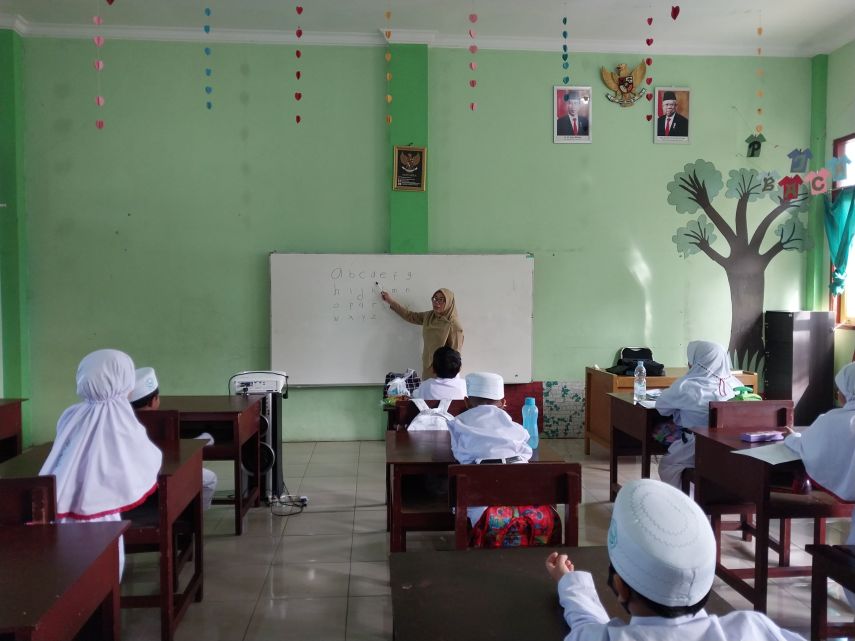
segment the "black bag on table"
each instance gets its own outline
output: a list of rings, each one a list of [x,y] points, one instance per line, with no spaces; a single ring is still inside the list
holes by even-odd
[[[624,347],[619,350],[615,365],[604,371],[618,375],[633,375],[639,360],[643,363],[646,370],[647,376],[663,376],[665,373],[664,365],[653,360],[652,352],[649,348],[643,347]]]

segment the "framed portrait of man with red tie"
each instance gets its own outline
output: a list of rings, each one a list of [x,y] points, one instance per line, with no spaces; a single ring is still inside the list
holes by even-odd
[[[654,142],[670,144],[688,144],[690,140],[690,89],[683,87],[659,87],[655,89],[654,112]]]
[[[591,134],[592,110],[591,87],[573,86],[553,86],[553,143],[590,143],[592,139]]]

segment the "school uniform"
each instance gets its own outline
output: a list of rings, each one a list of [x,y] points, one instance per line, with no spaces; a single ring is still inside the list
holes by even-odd
[[[466,381],[458,376],[453,378],[431,378],[424,380],[418,388],[413,392],[413,398],[419,398],[429,400],[461,400],[465,398],[466,394]]]
[[[149,440],[145,428],[137,421],[127,396],[135,385],[134,366],[129,356],[116,350],[100,350],[87,355],[77,369],[77,394],[83,401],[65,410],[58,421],[56,439],[39,474],[56,476],[57,502],[57,522],[119,521],[122,513],[139,505],[155,491],[162,458],[160,450]],[[120,579],[123,571],[124,555],[123,538],[119,542]]]
[[[855,501],[855,363],[850,363],[840,370],[835,378],[836,385],[846,400],[845,406],[830,411],[817,417],[812,424],[800,433],[788,435],[784,441],[785,445],[800,455],[809,476],[819,485],[844,501]],[[850,525],[850,529],[846,544],[855,546],[855,520]],[[852,607],[855,608],[855,594],[846,590],[846,597]]]
[[[695,614],[674,618],[666,618],[658,616],[632,616],[628,624],[617,618],[611,619],[603,607],[596,592],[591,574],[583,571],[574,571],[563,576],[558,585],[559,601],[564,610],[564,617],[571,630],[564,641],[723,641],[746,640],[805,641],[802,636],[781,628],[765,615],[754,611],[736,611],[721,617],[707,614],[703,609]]]
[[[686,348],[690,370],[676,381],[658,397],[655,407],[662,416],[671,416],[676,428],[704,427],[708,425],[709,402],[728,400],[735,395],[734,389],[742,383],[732,376],[729,358],[724,348],[716,343],[705,341],[691,341]],[[684,432],[669,446],[667,454],[660,458],[658,469],[660,480],[680,489],[683,470],[694,467],[694,435]]]

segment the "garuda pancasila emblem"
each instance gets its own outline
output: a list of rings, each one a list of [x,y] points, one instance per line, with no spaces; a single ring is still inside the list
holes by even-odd
[[[627,65],[621,64],[616,67],[615,72],[608,71],[605,67],[601,67],[601,76],[606,86],[613,91],[614,95],[606,94],[607,99],[623,107],[631,106],[646,94],[646,89],[642,86],[646,73],[646,63],[642,60],[629,74]]]

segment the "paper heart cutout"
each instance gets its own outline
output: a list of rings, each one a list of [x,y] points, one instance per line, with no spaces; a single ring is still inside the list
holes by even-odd
[[[680,7],[678,6],[672,6],[671,9],[671,16],[673,20],[676,20],[679,15],[680,11]]]
[[[210,17],[212,14],[211,8],[207,7],[204,10],[204,15]]]
[[[300,124],[302,119],[300,115],[296,115],[295,118],[295,120],[296,124]]]
[[[207,47],[205,47],[203,51],[206,56],[210,56],[212,52],[211,48]]]
[[[295,30],[295,34],[297,38],[301,38],[303,34],[303,30],[299,27]]]
[[[206,94],[210,95],[213,92],[213,88],[210,86],[205,86],[204,90]]]
[[[387,104],[391,104],[392,100],[393,102],[393,97],[391,94],[387,94],[385,98],[387,103]]]
[[[98,71],[102,71],[104,68],[104,64],[103,60],[97,59],[93,62],[93,67]]]
[[[213,106],[213,104],[211,101],[207,101],[206,104],[206,108],[209,110],[211,110]]]
[[[646,118],[648,122],[652,120],[652,114],[648,114],[647,113]]]
[[[97,120],[96,120],[95,124],[96,128],[100,130],[104,128],[105,125],[104,120],[99,120],[101,119]]]
[[[762,89],[758,90],[757,89],[756,96],[760,98],[764,97],[764,93]]]
[[[210,77],[212,74],[212,69],[210,68],[206,68],[204,72],[206,76]]]
[[[648,85],[652,84],[653,79],[652,77],[648,77],[646,80],[646,84]]]
[[[567,17],[566,16],[562,18],[562,24],[566,25],[568,21]]]
[[[474,13],[470,14],[469,14],[468,18],[471,23],[476,23],[478,19],[478,15]]]
[[[301,92],[295,92],[294,94],[295,100],[299,101],[301,100],[303,96]]]
[[[386,80],[389,81],[391,81],[393,77],[393,75],[391,72],[387,72],[386,76]]]
[[[92,19],[93,24],[100,26],[103,22],[103,20],[101,16],[95,15]]]
[[[758,134],[762,132],[764,128],[762,124],[757,124],[759,125],[756,125],[755,129]]]
[[[298,5],[295,8],[297,15],[301,15],[303,12],[303,7]]]
[[[386,30],[384,33],[385,36],[387,40],[391,39],[392,35],[392,31],[390,30]]]
[[[93,38],[93,42],[97,48],[101,48],[104,44],[105,40],[103,36],[94,36]]]
[[[569,38],[568,37],[568,33],[565,29],[563,32],[562,30],[562,37],[565,39]]]
[[[478,46],[473,44],[468,47],[469,52],[473,54],[477,53],[478,49]]]
[[[112,6],[114,2],[114,0],[106,0],[108,5],[111,5]]]
[[[300,80],[302,75],[301,70],[300,72],[299,70],[295,72],[295,76],[297,80]]]
[[[562,80],[563,80],[563,84],[568,85],[570,81],[570,77],[568,76],[564,76]]]
[[[477,85],[477,80],[473,79],[472,78],[469,82],[469,86],[473,88],[475,88]]]
[[[757,27],[756,32],[758,36],[762,36],[763,34],[763,27],[761,26],[762,27]]]
[[[206,25],[208,24],[204,25],[203,26],[203,31],[207,34],[209,34],[211,30],[211,29],[210,25]]]
[[[95,97],[95,104],[100,107],[104,105],[105,101],[104,97],[99,95]]]
[[[387,10],[388,11],[384,12],[384,16],[386,20],[390,20],[392,15],[392,12]]]
[[[301,50],[297,49],[295,52],[295,55],[298,59],[301,58],[302,54]]]
[[[648,17],[647,19],[647,23],[648,25],[652,25],[653,21],[653,19],[652,17]]]
[[[469,106],[471,111],[473,111],[473,112],[477,110],[477,103],[475,102],[471,102]]]
[[[392,56],[390,52],[386,52],[384,58],[385,56],[385,60],[388,62],[391,60]]]
[[[647,58],[646,58],[645,62],[647,66],[651,66],[653,63],[653,59],[649,57]]]
[[[392,117],[391,115],[387,115],[385,119],[387,125],[391,125],[392,121]]]
[[[562,51],[566,53],[568,51],[568,47],[567,44],[563,44],[562,47]]]
[[[469,37],[471,38],[475,38],[477,34],[475,30],[471,29],[469,29],[468,32]]]
[[[566,70],[567,69],[569,69],[569,62],[563,62],[562,64],[562,68]]]
[[[473,71],[477,70],[478,67],[477,63],[473,61],[469,63],[469,68]]]
[[[653,38],[647,38],[646,41],[647,46],[651,46],[652,45],[654,41]]]
[[[646,96],[647,100],[650,101],[652,100],[653,96],[652,94],[648,93]]]
[[[561,56],[562,60],[567,61],[568,59],[568,55],[567,53],[563,53]]]

